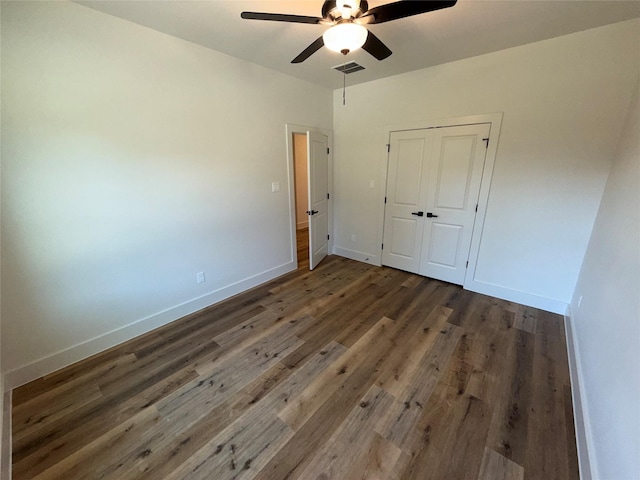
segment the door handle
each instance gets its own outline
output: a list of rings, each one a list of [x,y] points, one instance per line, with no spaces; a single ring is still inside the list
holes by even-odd
[[[421,217],[425,214],[424,213],[423,211],[418,211],[420,212],[413,212],[410,214]]]
[[[307,214],[311,216],[318,213],[318,211],[314,210],[310,210],[312,211],[306,211]]]
[[[429,218],[436,218],[439,216],[437,215],[432,214],[434,213],[429,212],[428,211],[426,216]]]

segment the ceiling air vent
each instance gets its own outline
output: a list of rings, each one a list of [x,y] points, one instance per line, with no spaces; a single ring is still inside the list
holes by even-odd
[[[349,74],[365,69],[366,68],[354,62],[350,62],[348,63],[332,67],[334,69],[342,73]]]

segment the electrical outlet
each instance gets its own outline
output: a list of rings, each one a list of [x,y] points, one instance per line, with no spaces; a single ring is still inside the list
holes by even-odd
[[[352,242],[356,242],[357,240],[356,234],[351,234],[351,240]]]
[[[204,283],[205,281],[205,273],[203,272],[198,272],[196,276],[197,280],[197,283]]]

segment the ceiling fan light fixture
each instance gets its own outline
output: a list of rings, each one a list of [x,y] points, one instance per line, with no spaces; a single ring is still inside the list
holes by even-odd
[[[367,29],[361,25],[353,23],[342,23],[332,27],[323,33],[323,40],[326,47],[333,51],[345,54],[356,50],[364,45],[368,35]]]

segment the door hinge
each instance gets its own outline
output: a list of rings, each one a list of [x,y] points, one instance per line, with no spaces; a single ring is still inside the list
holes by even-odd
[[[327,235],[327,239],[329,240],[330,239],[330,235],[328,233]]]
[[[331,194],[327,193],[327,199],[330,199],[330,195]]]
[[[386,144],[387,148],[387,152],[390,152],[390,144]]]
[[[384,247],[384,244],[381,244],[381,248],[383,251]]]
[[[489,142],[489,137],[481,139],[485,142],[486,142],[486,147],[488,150]]]
[[[478,210],[478,204],[476,204],[475,208],[475,212],[479,211]]]
[[[385,195],[384,200],[385,205],[387,202],[387,198]]]
[[[327,147],[327,155],[331,154],[330,153],[330,149],[331,148]]]
[[[467,261],[466,260],[466,264],[465,268],[469,268],[468,267],[469,262]]]

